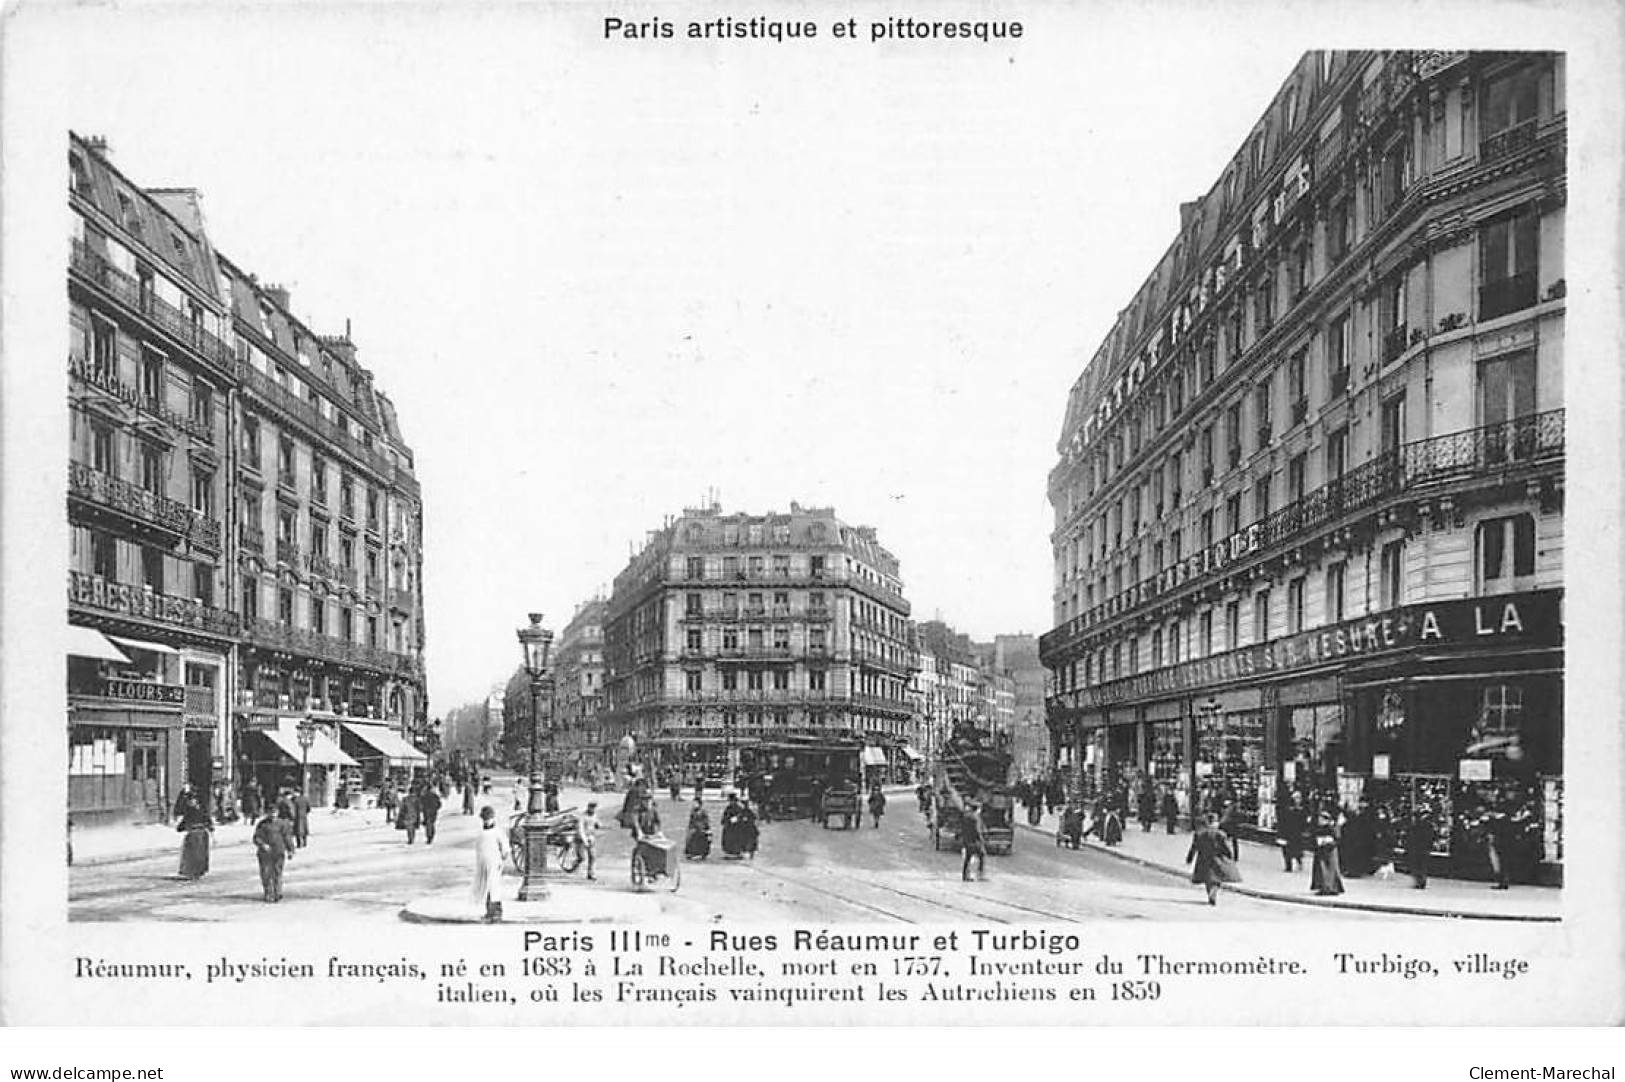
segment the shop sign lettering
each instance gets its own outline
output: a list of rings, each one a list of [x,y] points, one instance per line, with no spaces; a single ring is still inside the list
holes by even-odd
[[[1495,598],[1406,607],[1156,671],[1061,696],[1070,707],[1085,708],[1170,693],[1257,676],[1267,676],[1339,660],[1369,656],[1416,646],[1467,646],[1492,638],[1554,647],[1562,642],[1558,591],[1542,591]],[[1183,566],[1178,565],[1165,574],[1184,574]]]
[[[165,705],[181,705],[184,700],[184,687],[123,678],[104,678],[99,681],[95,693],[101,697],[122,700]]]

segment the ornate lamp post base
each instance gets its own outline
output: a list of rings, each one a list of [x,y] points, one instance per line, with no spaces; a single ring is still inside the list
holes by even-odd
[[[523,830],[526,859],[525,874],[516,899],[523,902],[548,900],[549,890],[545,879],[547,852],[545,825],[545,788],[540,778],[534,774],[530,779],[529,798]]]

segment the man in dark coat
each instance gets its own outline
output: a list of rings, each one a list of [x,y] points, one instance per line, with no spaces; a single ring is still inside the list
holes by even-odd
[[[268,807],[255,828],[253,837],[265,901],[269,903],[279,902],[282,897],[282,885],[285,861],[292,858],[296,845],[290,822],[276,815],[274,810]]]
[[[986,833],[980,805],[977,801],[967,801],[961,813],[959,827],[959,839],[963,854],[962,881],[970,881],[970,866],[973,855],[977,863],[977,879],[985,879]]]
[[[1301,792],[1294,790],[1280,803],[1277,813],[1276,833],[1282,852],[1284,872],[1301,871],[1304,849],[1304,837],[1307,825]]]
[[[425,788],[420,798],[419,805],[421,817],[425,834],[426,844],[432,844],[435,836],[438,815],[442,807],[443,799],[435,786],[431,785]]]
[[[310,802],[302,791],[295,791],[290,796],[290,806],[293,812],[292,823],[293,836],[297,847],[302,848],[306,846],[309,836]]]
[[[1161,811],[1166,823],[1166,831],[1170,836],[1176,832],[1179,813],[1178,803],[1174,793],[1171,789],[1165,789],[1161,801]]]
[[[1157,802],[1155,791],[1150,784],[1146,784],[1141,788],[1138,798],[1137,813],[1143,832],[1150,832],[1156,818]]]
[[[1436,827],[1432,816],[1427,808],[1418,808],[1413,813],[1411,821],[1406,833],[1405,850],[1407,869],[1412,878],[1415,889],[1426,889],[1428,881],[1428,865],[1436,838]]]
[[[1226,834],[1219,829],[1215,817],[1209,814],[1193,835],[1186,862],[1193,863],[1192,882],[1204,885],[1209,906],[1215,905],[1220,883],[1240,881],[1240,875],[1235,866],[1232,842]]]
[[[396,827],[406,832],[408,846],[414,843],[417,830],[421,824],[421,807],[419,791],[415,786],[401,798],[396,815]]]

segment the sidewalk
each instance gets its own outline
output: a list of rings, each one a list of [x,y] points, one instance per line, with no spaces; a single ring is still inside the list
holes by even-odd
[[[1425,891],[1415,889],[1409,876],[1397,873],[1390,879],[1344,877],[1345,894],[1322,898],[1309,892],[1309,856],[1301,872],[1284,872],[1280,850],[1274,846],[1242,839],[1238,846],[1243,883],[1226,885],[1224,889],[1254,897],[1312,906],[1464,919],[1532,921],[1560,921],[1562,916],[1561,890],[1550,887],[1515,885],[1504,891],[1494,891],[1488,883],[1455,879],[1431,878]],[[1094,851],[1188,879],[1190,868],[1185,862],[1191,836],[1185,829],[1169,836],[1160,820],[1150,833],[1143,832],[1137,821],[1128,822],[1122,844],[1108,848],[1091,836],[1082,843]],[[1018,811],[1018,825],[1035,842],[1053,844],[1059,816],[1046,814],[1038,828],[1027,825],[1024,811]]]

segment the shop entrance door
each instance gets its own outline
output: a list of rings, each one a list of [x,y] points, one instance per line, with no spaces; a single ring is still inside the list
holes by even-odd
[[[204,731],[189,731],[185,733],[186,747],[186,779],[207,805],[211,797],[213,774],[212,761],[213,757],[212,734]]]

